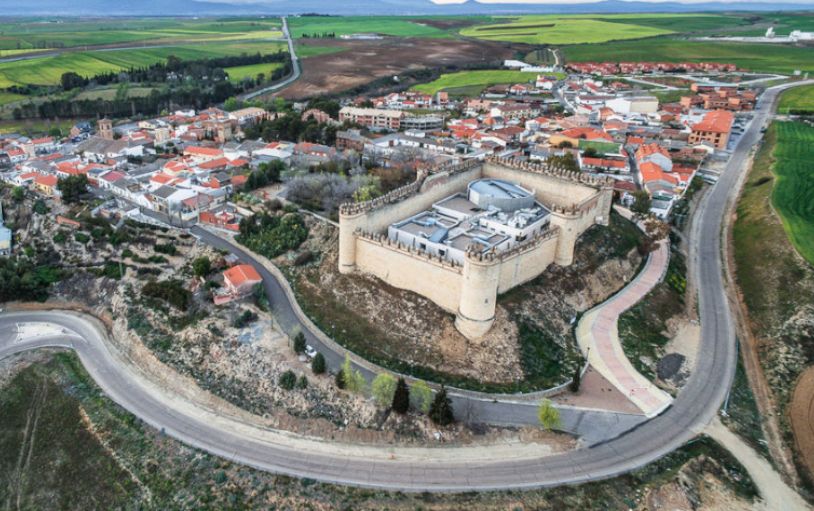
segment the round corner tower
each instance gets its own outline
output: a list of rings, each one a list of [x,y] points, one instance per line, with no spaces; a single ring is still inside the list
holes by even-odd
[[[476,339],[482,337],[491,327],[494,323],[498,288],[500,276],[500,268],[499,259],[493,254],[467,252],[463,268],[463,279],[459,306],[455,321],[456,328],[468,339]]]

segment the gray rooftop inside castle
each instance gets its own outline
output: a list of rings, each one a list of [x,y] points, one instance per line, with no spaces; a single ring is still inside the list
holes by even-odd
[[[391,225],[387,235],[392,239],[444,257],[460,260],[466,250],[473,248],[485,252],[494,249],[507,249],[531,236],[540,233],[545,229],[550,211],[537,201],[533,192],[513,183],[495,179],[482,179],[468,183],[467,194],[457,193],[436,202],[431,210],[424,211]]]

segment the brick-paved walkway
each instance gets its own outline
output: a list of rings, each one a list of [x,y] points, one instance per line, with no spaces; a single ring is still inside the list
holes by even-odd
[[[664,276],[669,260],[669,248],[667,242],[661,242],[657,250],[651,253],[644,269],[630,284],[610,299],[591,310],[582,317],[577,328],[577,340],[582,351],[592,366],[629,399],[648,417],[656,416],[669,406],[672,400],[671,396],[657,387],[635,369],[625,355],[618,337],[617,321],[620,315],[641,300]]]

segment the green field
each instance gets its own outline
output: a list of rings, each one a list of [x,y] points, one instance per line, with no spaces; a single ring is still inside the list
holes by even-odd
[[[268,78],[273,72],[275,70],[283,66],[281,63],[265,63],[259,64],[224,68],[231,81],[240,81],[246,78],[250,78],[254,79],[258,74],[263,73]]]
[[[802,122],[778,122],[777,127],[777,144],[773,155],[775,160],[773,168],[776,180],[772,193],[772,203],[780,215],[785,229],[791,241],[799,252],[809,263],[814,264],[814,165],[814,128]]]
[[[332,33],[338,36],[359,33],[375,33],[385,35],[404,37],[450,37],[449,32],[425,24],[421,24],[420,20],[394,16],[369,17],[365,16],[333,17],[306,16],[289,19],[289,25],[292,37],[297,38],[325,33]]]
[[[113,101],[117,96],[119,89],[118,87],[105,87],[107,88],[91,89],[83,91],[76,96],[75,100],[100,100]],[[141,97],[147,96],[155,89],[152,87],[136,87],[130,86],[126,88],[128,98]]]
[[[814,112],[814,85],[808,85],[793,88],[787,91],[782,94],[778,108],[778,113],[787,113],[791,110],[799,111],[804,110]]]
[[[0,106],[15,102],[25,98],[26,97],[21,95],[2,91],[0,91]]]
[[[104,45],[143,41],[186,42],[224,41],[228,40],[282,38],[279,19],[245,20],[227,20],[205,19],[197,20],[164,18],[124,19],[118,18],[114,21],[96,20],[91,21],[71,20],[46,21],[42,20],[0,23],[0,50],[19,50],[35,48],[65,48],[90,45]]]
[[[336,46],[315,46],[298,44],[294,50],[299,58],[305,58],[327,54],[336,53],[347,51],[347,48]]]
[[[463,71],[454,73],[444,74],[434,81],[413,87],[414,90],[429,94],[433,94],[439,91],[444,90],[479,87],[482,89],[492,85],[526,83],[536,80],[537,74],[519,71],[507,70],[474,70],[472,71]]]
[[[620,41],[601,44],[571,45],[563,47],[566,62],[605,61],[616,62],[623,61],[710,62],[733,63],[744,69],[757,72],[790,73],[796,69],[814,72],[814,52],[809,48],[772,44],[726,42],[692,41],[663,37],[649,40],[645,44],[641,41]]]
[[[460,33],[465,36],[489,40],[538,44],[569,44],[598,43],[615,40],[644,38],[673,33],[673,30],[631,23],[625,23],[614,20],[612,16],[605,16],[603,20],[573,16],[522,16],[509,22],[475,26],[462,29]]]
[[[133,67],[143,67],[165,60],[170,54],[186,60],[209,58],[247,53],[273,53],[285,47],[284,43],[271,42],[253,43],[230,42],[166,47],[122,50],[66,53],[60,55],[6,63],[0,63],[0,88],[7,87],[17,84],[57,85],[63,73],[72,71],[84,76],[91,76],[102,73],[115,72]]]

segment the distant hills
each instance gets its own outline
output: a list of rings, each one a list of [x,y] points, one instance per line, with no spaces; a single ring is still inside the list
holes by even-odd
[[[516,14],[625,13],[727,11],[758,11],[803,10],[807,6],[799,3],[785,3],[753,2],[741,3],[711,2],[687,4],[678,2],[667,2],[657,3],[637,1],[608,0],[587,4],[575,4],[481,3],[471,0],[464,3],[439,5],[427,0],[271,0],[235,3],[194,0],[141,0],[131,3],[118,0],[83,0],[79,2],[70,2],[66,0],[29,0],[4,6],[0,16],[161,16],[269,15],[316,13],[331,15],[417,15]]]

